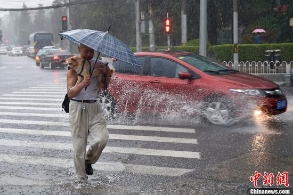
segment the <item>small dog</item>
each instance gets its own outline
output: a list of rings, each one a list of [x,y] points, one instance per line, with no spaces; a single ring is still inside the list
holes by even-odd
[[[86,61],[82,58],[75,56],[67,59],[66,60],[66,64],[68,64],[69,68],[75,70],[78,75],[78,79],[77,84],[81,82],[82,82],[83,78],[89,78],[90,76],[90,62],[88,61]],[[91,77],[99,76],[98,77],[98,81],[97,85],[99,94],[102,90],[106,90],[106,86],[105,83],[107,79],[107,77],[111,77],[114,72],[114,70],[112,69],[110,69],[110,73],[108,75],[104,73],[103,72],[104,69],[95,67],[92,71],[93,71]]]

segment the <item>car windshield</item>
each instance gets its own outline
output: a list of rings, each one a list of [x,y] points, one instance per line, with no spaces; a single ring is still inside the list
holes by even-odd
[[[231,69],[221,64],[202,56],[201,56],[193,54],[189,55],[185,55],[177,56],[177,58],[189,64],[207,74],[212,75],[229,74],[234,73],[239,71],[232,69]]]

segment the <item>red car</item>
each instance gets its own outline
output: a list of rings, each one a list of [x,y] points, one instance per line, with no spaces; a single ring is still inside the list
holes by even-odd
[[[278,85],[273,82],[263,78],[240,72],[225,66],[202,56],[187,52],[137,52],[135,55],[142,66],[136,66],[120,61],[113,61],[113,67],[115,71],[109,87],[109,92],[103,100],[106,101],[107,116],[111,116],[116,113],[138,113],[166,115],[174,113],[181,113],[181,116],[199,116],[199,118],[214,124],[225,125],[238,118],[247,116],[251,116],[255,113],[269,115],[276,115],[285,112],[287,108],[287,100]]]

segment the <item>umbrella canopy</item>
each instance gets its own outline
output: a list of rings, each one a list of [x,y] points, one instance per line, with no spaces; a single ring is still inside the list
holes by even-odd
[[[72,42],[85,45],[89,47],[106,55],[125,62],[135,65],[140,65],[137,60],[133,53],[129,48],[128,46],[118,39],[107,32],[93,30],[87,29],[75,29],[77,30],[66,31],[68,32],[59,33],[60,37],[63,38],[67,39]]]
[[[263,29],[256,29],[251,33],[265,33],[267,32]]]

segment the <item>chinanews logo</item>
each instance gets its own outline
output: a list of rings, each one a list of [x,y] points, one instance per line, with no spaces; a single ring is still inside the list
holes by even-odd
[[[288,172],[279,172],[275,175],[272,173],[265,172],[262,174],[255,170],[254,175],[250,176],[250,182],[252,182],[254,186],[254,188],[249,188],[247,192],[249,192],[246,194],[292,194],[290,193],[289,182],[289,176]],[[260,184],[261,180],[263,182]]]

